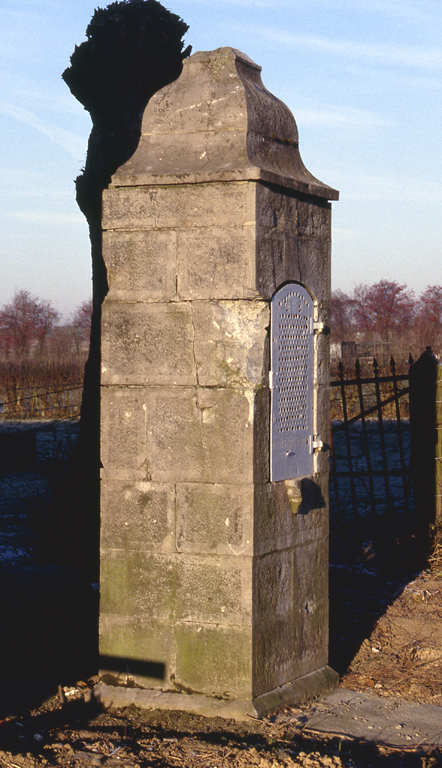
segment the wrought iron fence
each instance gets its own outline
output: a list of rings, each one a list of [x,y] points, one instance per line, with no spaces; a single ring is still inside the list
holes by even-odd
[[[359,360],[356,361],[354,375],[347,376],[342,361],[338,368],[338,378],[330,383],[332,400],[330,503],[331,556],[343,560],[359,560],[371,557],[391,556],[392,552],[406,552],[405,556],[412,559],[414,548],[414,508],[410,469],[409,373],[398,373],[395,361],[391,356],[389,375],[382,375],[375,357],[372,366],[372,375],[363,375]],[[410,355],[409,364],[414,363]]]

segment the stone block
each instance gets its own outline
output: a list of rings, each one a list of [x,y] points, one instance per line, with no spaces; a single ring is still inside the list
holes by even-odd
[[[298,212],[299,196],[291,190],[288,189],[283,191],[275,186],[261,183],[256,187],[256,218],[258,225],[273,231],[292,231],[296,233],[298,226]]]
[[[252,590],[251,585],[252,563],[251,557],[239,556],[233,559],[229,557],[201,556],[179,556],[177,560],[179,568],[179,577],[177,619],[181,621],[212,623],[217,626],[223,625],[248,626],[252,615]]]
[[[232,558],[219,558],[211,556],[187,557],[143,552],[134,550],[127,551],[102,548],[102,577],[101,610],[103,614],[122,616],[133,616],[138,622],[145,618],[154,618],[173,622],[178,620],[196,622],[201,621],[218,625],[247,625],[250,621],[252,606],[251,581],[251,558],[236,558],[232,564]]]
[[[156,201],[158,190],[152,187],[129,189],[121,187],[105,189],[102,196],[102,230],[151,230],[156,228]]]
[[[254,566],[254,625],[265,621],[270,622],[279,617],[290,621],[294,603],[294,576],[293,547],[287,550],[274,551],[255,559]]]
[[[143,116],[142,133],[143,137],[150,134],[193,134],[199,131],[210,128],[215,132],[231,131],[235,129],[247,130],[248,121],[247,106],[244,90],[235,68],[237,59],[232,62],[232,49],[223,48],[213,52],[198,52],[185,61],[185,66],[179,80],[162,89],[150,101]],[[214,92],[214,77],[216,81],[216,99]],[[235,56],[244,56],[237,51]],[[200,109],[201,101],[205,105]],[[178,104],[182,109],[175,109]],[[225,145],[226,139],[221,142]]]
[[[102,547],[116,549],[167,552],[175,552],[175,484],[154,483],[143,480],[127,481],[107,479],[102,481],[101,534]]]
[[[252,637],[250,628],[228,627],[209,625],[180,623],[175,627],[176,649],[176,684],[181,686],[186,690],[229,699],[252,699]]]
[[[270,391],[267,385],[256,391],[254,401],[254,413],[253,438],[254,446],[253,469],[254,482],[259,484],[269,482],[270,478]],[[269,353],[266,342],[266,346],[264,357],[269,357]]]
[[[190,307],[188,303],[126,303],[106,301],[103,308],[102,375],[102,384],[151,385],[196,385],[196,370],[193,352],[194,334]]]
[[[289,616],[282,616],[274,617],[268,621],[264,620],[254,626],[253,656],[254,660],[253,691],[254,696],[259,696],[295,679],[299,676],[297,671],[296,644],[297,624],[295,615],[293,613]]]
[[[324,297],[329,297],[331,288],[330,257],[330,241],[316,238],[303,238],[299,237],[297,247],[297,254],[302,272],[304,284],[308,286],[310,290],[318,301],[322,301]]]
[[[123,389],[102,387],[101,393],[102,413],[101,446],[102,476],[141,478],[149,479],[149,470],[146,457],[146,398],[144,389],[134,387]]]
[[[300,237],[313,237],[321,239],[331,239],[331,223],[330,212],[331,208],[330,203],[324,200],[318,199],[313,202],[301,200],[298,205],[298,225]]]
[[[147,389],[147,417],[148,421],[147,450],[149,469],[152,480],[167,482],[182,482],[247,483],[252,481],[254,393],[249,391],[236,391],[232,389],[174,388],[164,388]]]
[[[295,530],[294,515],[291,508],[286,486],[284,482],[276,483],[263,483],[255,485],[255,521],[254,552],[258,556],[281,549],[289,548],[294,545]]]
[[[178,244],[177,291],[180,299],[238,299],[258,296],[255,284],[256,254],[255,232],[253,224],[242,226],[220,225],[204,226],[200,221],[200,226],[186,229],[182,228],[178,233]]]
[[[227,185],[220,182],[206,184],[182,184],[128,188],[124,187],[110,188],[103,193],[103,230],[154,230],[209,227],[253,225],[255,220],[255,189],[248,183],[242,181]]]
[[[175,673],[175,642],[173,626],[166,622],[155,619],[138,621],[133,618],[101,614],[100,619],[100,673],[109,676],[119,684],[130,683],[154,689],[170,689]]]
[[[257,231],[257,286],[262,296],[271,299],[276,290],[284,283],[289,281],[304,282],[303,266],[299,260],[298,245],[299,239],[292,230],[279,230],[275,232],[269,228],[259,227]]]
[[[148,230],[136,231],[118,230],[103,232],[103,256],[106,264],[110,299],[123,299],[127,301],[171,301],[176,299],[176,263],[177,259],[176,246],[177,236],[174,230]]]
[[[156,228],[170,228],[176,229],[195,228],[219,228],[228,227],[239,228],[245,226],[253,227],[255,220],[255,190],[246,182],[238,182],[227,185],[221,182],[216,182],[207,184],[184,184],[159,186],[155,200],[156,210]]]
[[[274,483],[255,484],[255,521],[254,552],[259,556],[290,547],[308,545],[312,542],[328,540],[328,499],[327,476],[326,471],[323,477],[317,475],[311,478],[300,478],[297,482],[301,499],[300,504],[293,507],[290,500],[289,483],[285,481]],[[324,461],[327,462],[327,453],[323,453]],[[323,469],[328,469],[326,464]]]
[[[268,359],[265,355],[270,319],[270,308],[268,302],[258,301],[215,301],[193,302],[193,320],[195,332],[195,341],[194,350],[199,384],[204,387],[215,386],[251,389],[268,383]]]
[[[328,540],[318,540],[296,548],[294,559],[294,586],[295,618],[297,633],[295,655],[298,660],[297,673],[300,676],[312,670],[326,665],[328,656]]]
[[[178,605],[178,588],[179,578],[176,558],[171,555],[156,555],[135,550],[127,551],[103,548],[101,552],[101,590],[100,599],[101,613],[125,617],[132,617],[136,623],[146,619],[158,619],[170,621],[175,619]]]
[[[253,485],[223,485],[208,483],[179,483],[176,487],[176,544],[178,551],[186,553],[229,555],[234,557],[252,554],[253,538],[253,500],[254,492]]]

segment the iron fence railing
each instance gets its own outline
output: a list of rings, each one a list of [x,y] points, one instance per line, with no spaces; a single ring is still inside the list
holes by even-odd
[[[381,375],[377,361],[373,360],[372,375],[362,375],[360,361],[356,361],[353,375],[347,377],[343,363],[339,363],[339,378],[331,382],[332,417],[331,430],[330,503],[331,551],[341,557],[358,558],[387,551],[399,543],[413,540],[414,515],[410,466],[409,373],[399,374],[392,356],[389,375]]]

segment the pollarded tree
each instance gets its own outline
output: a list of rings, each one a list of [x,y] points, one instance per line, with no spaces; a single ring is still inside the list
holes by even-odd
[[[77,202],[88,220],[92,250],[92,271],[93,305],[89,356],[86,364],[81,415],[81,438],[82,462],[85,474],[82,483],[87,491],[81,503],[88,506],[93,516],[97,516],[99,507],[99,469],[101,334],[101,306],[108,290],[107,275],[102,253],[101,218],[102,192],[108,185],[113,174],[135,151],[139,142],[143,114],[149,100],[158,90],[177,79],[181,73],[183,59],[190,54],[190,47],[184,48],[183,37],[188,27],[180,17],[167,10],[156,0],[122,0],[96,10],[86,31],[87,40],[77,47],[71,57],[71,65],[62,75],[73,94],[90,113],[93,125],[89,139],[87,157],[84,171],[76,180]]]
[[[76,179],[77,201],[89,224],[92,249],[92,269],[93,305],[89,359],[85,371],[85,385],[82,412],[82,431],[90,425],[96,441],[98,441],[101,305],[108,290],[107,275],[102,253],[101,222],[102,191],[109,185],[113,173],[133,154],[139,142],[143,112],[150,98],[160,89],[173,81],[181,74],[183,59],[190,55],[190,46],[184,50],[183,37],[188,27],[180,17],[167,10],[156,0],[119,0],[102,9],[97,8],[86,30],[87,40],[75,48],[70,65],[61,75],[73,94],[90,113],[93,125],[89,139],[87,156],[84,172]]]
[[[101,249],[94,248],[97,230],[101,223],[101,194],[110,182],[112,174],[134,153],[140,138],[142,117],[148,101],[157,91],[177,78],[182,73],[182,60],[190,54],[190,46],[184,51],[183,37],[189,27],[177,16],[166,9],[156,0],[121,0],[110,4],[105,9],[97,8],[86,30],[87,40],[75,48],[70,65],[61,75],[73,94],[90,113],[93,125],[89,139],[87,157],[84,171],[76,180],[77,200],[90,225],[92,240],[94,305],[96,298],[101,303],[107,292],[105,268],[101,258]]]
[[[0,344],[4,358],[16,361],[23,361],[31,355],[38,356],[42,355],[48,337],[60,318],[60,314],[50,302],[39,299],[26,290],[18,290],[14,295],[12,302],[4,305],[0,312]]]

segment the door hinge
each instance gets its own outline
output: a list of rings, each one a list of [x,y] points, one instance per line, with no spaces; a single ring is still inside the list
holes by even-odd
[[[309,436],[309,446],[310,454],[312,454],[314,450],[320,450],[323,448],[324,444],[322,440],[314,440],[312,436]]]

